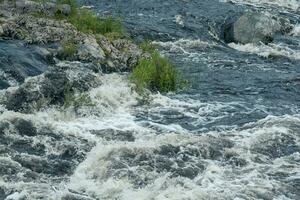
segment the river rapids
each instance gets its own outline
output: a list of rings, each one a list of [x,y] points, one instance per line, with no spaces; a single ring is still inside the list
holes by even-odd
[[[175,94],[166,94],[152,93],[146,101],[134,91],[126,73],[118,73],[97,75],[103,84],[87,92],[94,107],[86,106],[76,110],[66,108],[50,107],[41,111],[27,114],[9,110],[4,105],[0,105],[0,200],[34,200],[38,199],[53,200],[206,200],[252,200],[256,199],[273,200],[300,200],[300,0],[112,0],[81,0],[82,5],[92,6],[101,15],[111,15],[123,18],[128,31],[136,41],[151,40],[159,47],[159,51],[170,59],[189,82],[188,88]],[[26,45],[18,41],[0,41],[0,100],[9,91],[15,91],[21,83],[43,78],[42,72],[52,64],[40,54],[38,47]],[[249,10],[267,13],[288,19],[293,29],[288,33],[276,38],[269,44],[249,44],[224,43],[219,33],[226,19],[245,11]],[[70,72],[70,77],[79,76]],[[68,62],[61,65],[73,65]]]

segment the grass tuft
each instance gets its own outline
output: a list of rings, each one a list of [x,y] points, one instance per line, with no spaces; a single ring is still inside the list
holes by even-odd
[[[77,44],[73,41],[67,41],[62,44],[63,50],[61,54],[61,57],[64,59],[69,59],[73,57],[74,57],[74,56],[76,53],[78,49],[78,44]]]
[[[146,89],[156,92],[157,91],[165,93],[168,92],[175,91],[182,88],[184,84],[184,82],[181,78],[180,74],[167,58],[164,57],[159,54],[158,51],[154,51],[149,59],[144,58],[140,60],[137,66],[133,70],[131,77],[132,81],[135,83],[138,92],[142,92]]]

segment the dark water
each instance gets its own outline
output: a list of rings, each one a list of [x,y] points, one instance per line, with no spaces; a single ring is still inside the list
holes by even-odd
[[[0,195],[9,199],[122,199],[153,200],[246,199],[284,199],[300,199],[300,49],[299,10],[300,4],[298,0],[276,1],[266,0],[258,2],[253,0],[225,2],[214,0],[131,0],[80,1],[85,5],[93,5],[95,10],[104,15],[115,15],[123,18],[128,29],[135,41],[153,40],[163,54],[168,56],[189,82],[189,87],[177,94],[152,94],[148,105],[138,105],[139,96],[131,91],[130,85],[124,75],[115,74],[102,76],[103,84],[88,93],[96,105],[94,109],[82,108],[78,113],[54,108],[30,114],[15,113],[0,107],[1,166]],[[222,26],[227,19],[241,14],[246,10],[257,10],[289,19],[294,28],[292,32],[283,36],[277,36],[272,44],[225,44],[221,38]],[[26,53],[22,48],[18,47],[20,52]],[[2,44],[6,47],[12,44]],[[36,62],[43,62],[41,58]]]

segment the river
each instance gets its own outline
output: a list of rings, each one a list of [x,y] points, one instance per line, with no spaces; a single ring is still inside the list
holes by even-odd
[[[26,114],[10,111],[0,105],[0,199],[15,200],[23,199],[108,200],[167,200],[233,199],[237,200],[268,199],[285,200],[300,199],[300,19],[300,0],[166,0],[162,1],[158,0],[81,0],[82,4],[92,6],[100,14],[121,17],[133,39],[137,41],[150,40],[159,47],[159,51],[170,59],[189,83],[187,88],[175,94],[151,94],[146,104],[141,101],[141,97],[132,90],[126,74],[108,74],[102,76],[102,85],[90,91],[89,95],[95,104],[95,108],[82,108],[75,113],[70,110],[51,108],[31,114]],[[289,19],[294,28],[290,33],[279,37],[269,44],[225,44],[220,37],[221,28],[227,18],[237,15],[246,10],[264,12]],[[37,65],[47,68],[47,60],[40,57],[35,47],[25,50],[23,44],[16,42],[1,42],[0,62],[3,66],[0,76],[5,76],[8,82],[0,83],[0,89],[8,85],[13,87],[1,90],[12,90],[27,77],[35,76],[41,69],[31,69]],[[16,51],[20,56],[12,63],[25,76],[18,79],[8,68],[12,61],[8,58],[13,56]]]

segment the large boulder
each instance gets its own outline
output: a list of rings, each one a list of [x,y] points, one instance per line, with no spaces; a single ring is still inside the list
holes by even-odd
[[[247,12],[242,15],[234,19],[231,19],[226,22],[223,28],[223,37],[226,43],[230,43],[232,42],[245,44],[248,43],[257,43],[261,42],[266,43],[273,41],[275,34],[287,32],[289,28],[289,21],[281,18],[275,17],[267,13]]]

